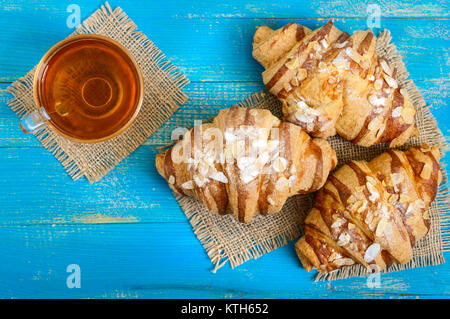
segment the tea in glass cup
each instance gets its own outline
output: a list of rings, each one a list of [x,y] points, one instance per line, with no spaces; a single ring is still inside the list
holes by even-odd
[[[37,68],[34,78],[34,98],[38,109],[20,121],[22,130],[27,133],[36,131],[48,125],[59,134],[75,141],[89,143],[103,141],[118,135],[130,125],[137,115],[142,104],[144,87],[142,74],[136,62],[123,46],[109,38],[98,35],[79,35],[67,39],[55,45],[42,59]]]

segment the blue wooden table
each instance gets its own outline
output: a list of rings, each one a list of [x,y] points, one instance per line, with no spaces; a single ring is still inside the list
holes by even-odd
[[[51,46],[72,32],[67,23],[69,4],[79,5],[82,21],[101,5],[101,1],[0,0],[0,298],[44,298],[51,297],[74,298],[192,298],[207,297],[230,298],[345,298],[364,297],[407,298],[450,297],[450,263],[442,265],[382,275],[379,288],[369,288],[364,278],[314,283],[312,274],[303,270],[295,255],[292,244],[233,269],[227,265],[214,274],[210,272],[212,265],[164,181],[158,176],[154,166],[154,156],[157,151],[156,137],[152,137],[99,182],[91,185],[87,180],[73,181],[65,172],[62,166],[34,137],[23,134],[19,128],[19,120],[5,103],[10,97],[5,91],[9,84],[27,72]],[[213,0],[179,1],[173,0],[140,2],[128,0],[110,2],[112,7],[121,6],[140,28],[192,81],[185,89],[190,101],[175,114],[190,126],[195,118],[208,118],[220,108],[230,106],[261,89],[261,68],[251,57],[251,42],[256,25],[279,27],[294,20],[313,29],[332,18],[341,30],[351,31],[367,28],[367,1],[334,0],[330,1],[219,1]],[[381,9],[380,27],[391,29],[394,42],[405,59],[406,66],[436,117],[443,133],[450,139],[450,115],[447,108],[450,64],[450,5],[448,0],[411,0],[407,1],[370,1]],[[78,264],[81,271],[81,288],[67,288],[67,265]]]

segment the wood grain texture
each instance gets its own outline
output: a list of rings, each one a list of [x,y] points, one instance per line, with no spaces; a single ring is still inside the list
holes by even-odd
[[[381,275],[381,287],[370,289],[363,278],[314,283],[313,274],[305,273],[296,257],[292,244],[232,270],[226,266],[213,275],[210,271],[212,265],[164,181],[154,169],[154,157],[158,150],[157,139],[171,140],[169,134],[159,131],[99,182],[91,185],[85,180],[75,182],[68,177],[59,163],[34,137],[22,134],[18,126],[19,120],[5,103],[10,97],[5,91],[6,87],[36,64],[49,47],[73,31],[66,26],[68,2],[54,0],[8,1],[0,0],[0,147],[0,283],[0,297],[44,298],[48,297],[81,298],[195,298],[206,297],[229,298],[415,298],[450,298],[450,264]],[[191,99],[164,126],[165,132],[180,125],[192,125],[195,119],[210,118],[221,108],[230,106],[261,89],[261,67],[251,58],[251,40],[256,27],[265,24],[278,27],[292,21],[314,28],[332,18],[341,29],[349,31],[366,28],[366,1],[281,1],[276,2],[231,0],[226,2],[208,0],[190,1],[138,2],[128,0],[110,2],[112,7],[120,5],[135,22],[192,81],[184,90]],[[450,25],[448,18],[450,5],[446,0],[432,0],[386,1],[370,1],[379,4],[382,11],[381,27],[390,29],[395,43],[402,54],[411,76],[430,105],[444,135],[450,140],[450,116],[448,112]],[[82,286],[79,290],[66,288],[66,266],[73,263],[79,264],[82,272]],[[103,2],[82,0],[78,2],[83,20]]]

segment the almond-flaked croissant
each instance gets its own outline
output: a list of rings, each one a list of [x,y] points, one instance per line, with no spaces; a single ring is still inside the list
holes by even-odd
[[[440,153],[438,149],[425,144],[421,147],[413,147],[406,151],[390,150],[380,155],[369,162],[361,161],[352,161],[344,165],[331,175],[323,188],[318,192],[313,209],[309,213],[304,222],[304,235],[295,245],[298,257],[308,272],[314,267],[323,272],[327,272],[348,265],[359,263],[372,270],[383,270],[394,262],[402,264],[407,263],[412,257],[412,248],[417,241],[426,235],[430,227],[430,221],[426,211],[436,195],[438,186],[442,179],[442,175],[439,165]]]
[[[335,167],[337,160],[335,152],[324,139],[316,138],[312,139],[299,127],[290,123],[281,121],[267,110],[248,108],[232,107],[220,111],[211,123],[206,123],[196,126],[185,134],[183,140],[179,141],[164,153],[156,155],[156,167],[160,175],[167,180],[171,189],[179,193],[199,199],[208,210],[221,214],[232,213],[241,222],[249,222],[256,213],[264,214],[279,212],[287,199],[295,194],[313,192],[323,186],[331,170]]]
[[[294,23],[289,24],[275,31],[265,26],[258,28],[254,36],[253,49],[253,56],[266,70],[262,73],[264,83],[269,91],[278,97],[282,102],[285,119],[300,126],[312,136],[325,138],[337,134],[358,145],[368,146],[381,142],[389,142],[391,147],[403,145],[409,137],[419,134],[414,122],[415,110],[405,91],[398,86],[396,70],[389,66],[388,62],[375,53],[376,36],[370,31],[355,31],[352,36],[337,29],[331,21],[323,26],[313,31]]]

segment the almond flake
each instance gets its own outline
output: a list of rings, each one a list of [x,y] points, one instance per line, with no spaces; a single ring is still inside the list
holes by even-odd
[[[396,80],[390,76],[384,73],[383,72],[383,77],[389,86],[393,88],[398,88],[398,84]]]
[[[287,160],[281,157],[279,158],[278,158],[273,162],[273,166],[276,172],[282,172],[286,169],[287,165]]]
[[[376,231],[376,236],[379,237],[383,236],[385,228],[386,228],[388,221],[386,218],[381,218],[377,226]]]
[[[170,184],[174,184],[175,182],[175,177],[172,175],[171,174],[168,180],[168,181]]]
[[[284,89],[289,92],[290,91],[292,90],[292,87],[289,83],[285,83],[284,85]]]
[[[364,257],[364,261],[365,261],[368,263],[372,262],[378,255],[380,252],[381,248],[379,244],[378,243],[374,243],[368,247],[365,253]]]
[[[380,65],[383,70],[387,75],[392,76],[392,71],[391,69],[385,60],[380,60]]]
[[[402,109],[404,108],[400,107],[395,107],[397,108],[393,109],[392,113],[392,117],[394,118],[399,117],[402,113]]]
[[[376,79],[378,80],[375,80],[374,84],[374,88],[377,90],[380,90],[382,87],[383,83],[381,79]]]
[[[288,69],[290,70],[297,69],[299,66],[299,62],[297,58],[294,58],[292,59],[285,64]]]
[[[289,186],[290,188],[294,187],[296,183],[298,178],[297,177],[296,175],[291,175],[293,176],[290,176],[288,180],[289,180]]]
[[[431,176],[431,174],[433,170],[432,166],[430,162],[431,161],[427,161],[423,167],[421,172],[420,175],[421,178],[424,179],[428,180]]]
[[[345,41],[341,43],[335,43],[334,46],[336,48],[342,48],[346,46],[348,42],[349,41]]]
[[[198,185],[196,186],[201,187],[207,182],[207,178],[201,178],[197,176],[194,176],[194,182]]]
[[[370,104],[374,105],[375,106],[384,106],[386,102],[386,99],[383,97],[379,97],[373,94],[371,95],[369,95],[368,99]]]
[[[187,189],[189,190],[194,188],[194,185],[192,180],[190,180],[186,182],[181,185],[182,188]]]
[[[335,265],[340,267],[341,266],[349,266],[354,264],[354,261],[352,259],[348,258],[341,258],[339,259],[338,259],[333,262]]]
[[[223,173],[224,172],[216,172],[215,174],[211,175],[211,179],[215,180],[222,183],[228,183],[228,179],[227,178]]]
[[[410,124],[414,123],[415,110],[413,108],[405,107],[404,107],[401,115],[406,124]]]
[[[307,74],[308,74],[306,69],[301,68],[297,70],[297,74],[296,76],[299,81],[300,81],[304,80],[307,76]]]
[[[406,194],[402,193],[400,195],[400,203],[406,203],[411,201],[412,199],[411,197]]]
[[[402,174],[398,173],[392,173],[391,176],[391,180],[392,178],[393,185],[397,185],[401,183],[403,181],[403,177]]]
[[[350,242],[351,236],[346,232],[342,233],[341,233],[338,239],[337,245],[338,244],[340,246],[344,246]]]
[[[345,222],[345,220],[341,218],[337,218],[333,223],[331,226],[331,228],[337,228],[339,229]]]
[[[281,176],[277,181],[275,185],[276,190],[281,191],[285,190],[288,186],[288,180],[283,176]]]

